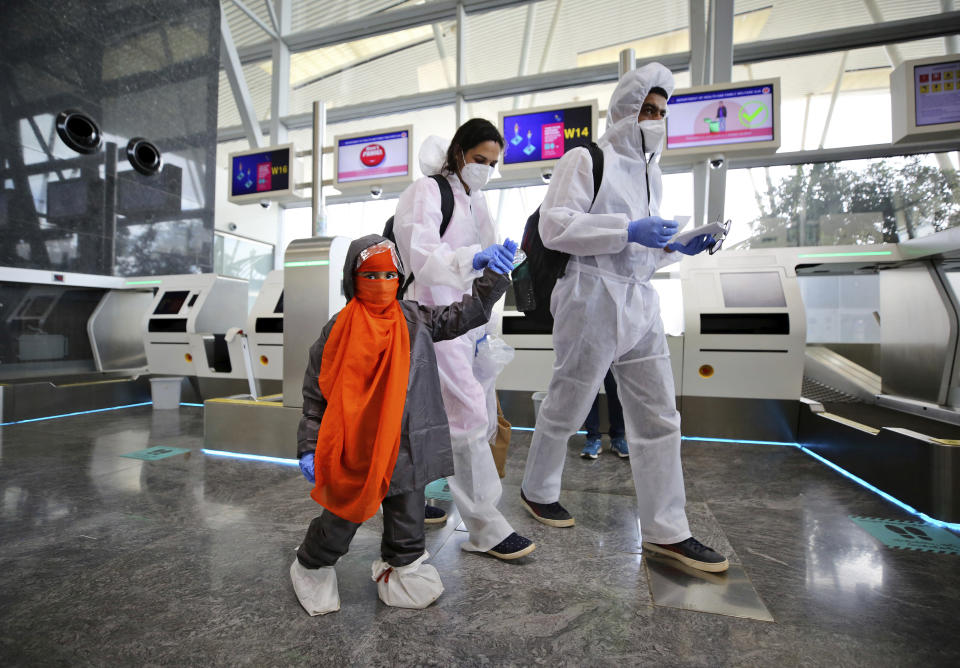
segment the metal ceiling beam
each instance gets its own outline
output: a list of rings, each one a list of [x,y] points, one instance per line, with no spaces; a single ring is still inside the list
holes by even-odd
[[[231,0],[234,5],[250,18],[250,19],[273,39],[279,38],[278,37],[277,33],[268,26],[251,10],[242,3],[241,0]]]
[[[458,0],[433,0],[423,4],[370,15],[332,25],[286,35],[285,39],[292,53],[305,51],[439,22],[457,20]],[[464,9],[468,14],[488,12],[525,4],[530,0],[462,0]],[[270,40],[239,48],[240,63],[254,62],[271,57],[272,47]]]
[[[955,32],[954,26],[960,24],[960,10],[919,18],[827,31],[788,38],[734,45],[733,63],[740,64],[789,58],[914,40],[949,36]],[[509,79],[462,86],[459,91],[467,101],[490,99],[556,89],[614,82],[618,77],[618,66],[616,62],[606,64],[542,73]],[[329,109],[327,122],[331,124],[345,121],[413,111],[426,108],[455,104],[459,89],[450,88],[442,90],[372,101]],[[638,61],[638,67],[648,62],[658,61],[675,73],[688,70],[691,56],[689,51]],[[290,129],[309,127],[313,119],[310,113],[291,115],[284,120]],[[233,126],[218,130],[218,141],[236,140],[245,136],[241,128]]]
[[[243,71],[232,37],[227,18],[221,7],[221,62],[225,67],[227,76],[241,120],[242,126],[241,138],[246,138],[251,147],[259,147],[264,145],[263,136],[260,125],[257,119],[252,100],[245,79]]]
[[[779,39],[760,41],[734,47],[734,65],[819,54],[828,52],[848,50],[947,36],[957,32],[956,26],[960,24],[960,10],[920,17],[825,31]]]
[[[530,47],[532,42],[533,30],[535,22],[535,16],[536,4],[531,1],[527,6],[527,10],[525,27],[518,67],[518,76],[523,76],[527,74],[527,63],[529,56]],[[520,95],[514,97],[513,102],[513,108],[517,109],[519,105]]]
[[[284,42],[283,38],[291,28],[292,0],[276,0],[275,5],[269,0],[265,0],[277,27],[280,38],[273,40],[272,58],[270,144],[275,145],[283,143],[287,140],[287,127],[282,120],[289,114],[290,80],[290,50]]]

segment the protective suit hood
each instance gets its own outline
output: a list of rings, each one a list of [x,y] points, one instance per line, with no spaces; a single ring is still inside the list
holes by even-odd
[[[673,76],[669,69],[659,63],[648,63],[642,67],[628,72],[621,78],[611,97],[608,108],[608,121],[612,125],[629,116],[636,120],[643,102],[652,88],[659,87],[665,90],[668,96],[672,96],[675,85]]]
[[[674,89],[674,79],[670,70],[658,63],[649,63],[642,67],[627,73],[622,77],[611,97],[607,112],[608,128],[601,139],[601,144],[605,142],[615,147],[620,154],[643,161],[644,150],[637,118],[644,101],[652,88],[659,87],[665,90],[669,97]],[[648,152],[653,151],[652,147],[647,147]]]
[[[419,165],[423,175],[428,176],[440,173],[446,159],[446,154],[449,142],[438,136],[431,135],[426,138],[421,146],[418,156]]]
[[[371,234],[352,241],[348,249],[343,270],[343,292],[347,301],[350,301],[354,296],[355,291],[353,270],[357,259],[361,252],[367,248],[374,245],[388,240],[381,235]],[[400,285],[403,285],[405,272],[403,266],[398,266],[399,280]],[[397,253],[396,261],[401,262],[399,258],[399,253]]]

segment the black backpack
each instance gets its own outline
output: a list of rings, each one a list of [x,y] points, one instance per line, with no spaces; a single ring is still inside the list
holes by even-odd
[[[441,209],[442,219],[438,235],[442,238],[452,217],[454,206],[454,200],[452,188],[446,178],[438,173],[430,176],[437,182],[441,197]],[[394,215],[386,221],[382,236],[396,244],[393,228],[394,224]],[[398,293],[398,299],[402,299],[403,295],[414,279],[414,274],[410,270]],[[409,261],[401,257],[401,261],[405,262]],[[397,250],[399,255],[399,246]]]
[[[564,275],[570,254],[546,248],[543,244],[539,229],[540,207],[528,217],[525,226],[521,246],[527,258],[512,271],[512,278],[517,309],[524,313],[526,317],[541,325],[552,327],[553,318],[550,312],[550,301],[553,288],[557,280]],[[584,147],[590,151],[593,164],[594,202],[601,185],[604,162],[603,152],[596,143],[591,142]]]

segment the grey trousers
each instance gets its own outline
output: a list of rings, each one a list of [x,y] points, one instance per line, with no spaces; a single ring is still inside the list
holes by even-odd
[[[393,567],[400,567],[412,563],[425,552],[424,510],[425,500],[424,488],[410,492],[387,497],[382,500],[383,520],[383,531],[381,547],[381,558]],[[347,553],[351,541],[361,525],[339,517],[325,508],[321,515],[313,519],[297,552],[297,560],[306,568],[318,568],[334,565],[340,557]]]

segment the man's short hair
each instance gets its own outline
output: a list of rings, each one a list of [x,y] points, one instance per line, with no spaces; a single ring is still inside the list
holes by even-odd
[[[665,99],[669,99],[669,95],[662,87],[655,86],[650,89],[649,94],[656,94],[661,96],[665,98]]]

